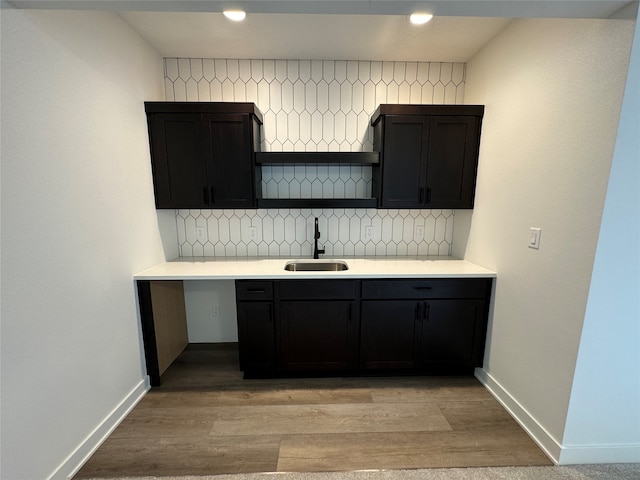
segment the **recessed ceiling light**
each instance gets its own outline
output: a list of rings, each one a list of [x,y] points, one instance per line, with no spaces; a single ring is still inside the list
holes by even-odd
[[[223,12],[224,16],[233,21],[240,21],[244,20],[246,16],[246,12],[241,10],[226,10],[224,11]]]
[[[409,19],[412,24],[417,25],[422,25],[428,22],[433,18],[433,14],[421,13],[414,13],[410,15]]]

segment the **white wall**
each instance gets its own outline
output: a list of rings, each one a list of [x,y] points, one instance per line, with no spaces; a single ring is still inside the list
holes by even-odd
[[[2,478],[19,479],[66,478],[96,443],[145,390],[145,374],[132,274],[166,259],[158,230],[166,227],[166,219],[154,211],[149,155],[143,100],[163,99],[162,59],[114,13],[16,11],[8,9],[1,12],[2,58],[2,179],[2,279]],[[178,250],[168,242],[168,250]]]
[[[640,28],[636,28],[630,67],[625,90],[622,111],[602,220],[591,284],[580,344],[563,441],[561,463],[592,463],[606,461],[640,461],[640,178],[640,87]]]
[[[499,272],[484,368],[478,375],[514,413],[554,459],[558,459],[563,436],[605,194],[614,145],[634,22],[624,21],[538,19],[513,21],[468,63],[465,102],[486,104],[483,128],[475,208],[472,214],[465,258]],[[528,249],[529,227],[542,227],[540,250]],[[456,242],[454,253],[461,248]]]
[[[190,343],[202,343],[237,342],[238,338],[235,293],[235,284],[233,280],[202,281],[184,281],[185,306],[187,318],[188,338]]]

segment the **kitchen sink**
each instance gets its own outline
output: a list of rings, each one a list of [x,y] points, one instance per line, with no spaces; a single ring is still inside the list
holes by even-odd
[[[348,270],[348,265],[342,261],[291,261],[285,264],[284,269],[288,271],[343,271]]]

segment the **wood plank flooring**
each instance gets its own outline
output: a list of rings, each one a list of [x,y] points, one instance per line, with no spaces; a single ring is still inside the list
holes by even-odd
[[[299,472],[454,467],[548,465],[553,464],[489,393],[472,377],[380,377],[244,380],[238,369],[237,346],[232,343],[188,346],[162,377],[162,386],[151,390],[76,475],[74,479],[128,476],[210,475],[218,474],[295,471]]]

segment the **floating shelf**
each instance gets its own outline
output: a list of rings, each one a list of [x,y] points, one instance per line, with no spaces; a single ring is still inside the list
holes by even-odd
[[[377,198],[371,198],[355,199],[351,198],[339,199],[327,199],[305,198],[299,199],[258,199],[258,208],[377,208]]]
[[[371,164],[379,164],[379,152],[257,152],[256,155],[255,163],[259,165],[264,164]]]

